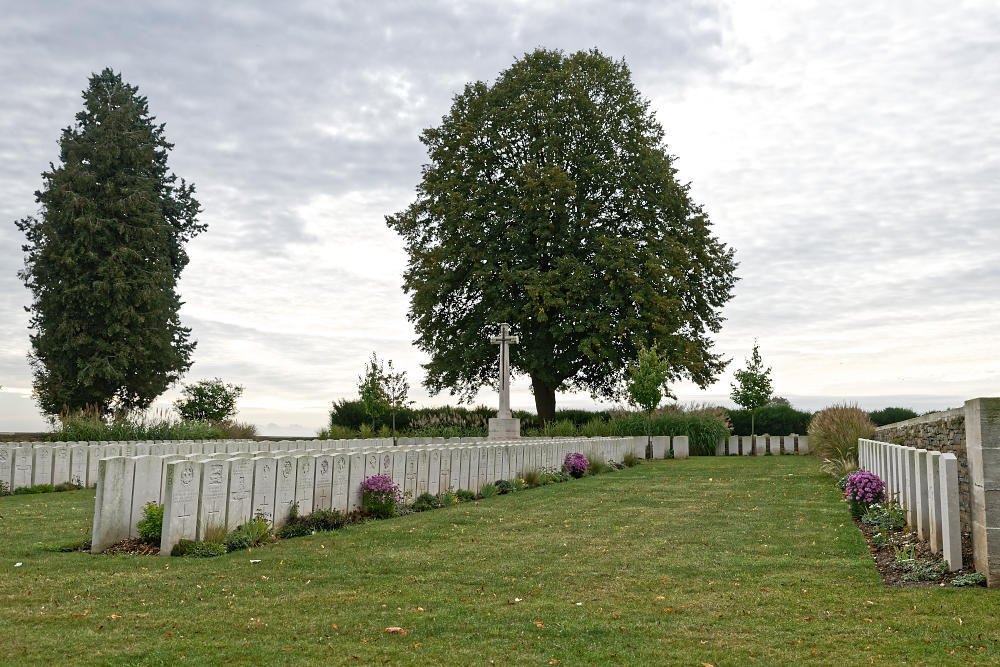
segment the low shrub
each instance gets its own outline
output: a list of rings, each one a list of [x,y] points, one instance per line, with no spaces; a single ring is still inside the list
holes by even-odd
[[[260,514],[258,514],[228,534],[226,540],[226,544],[230,551],[249,548],[260,545],[271,540],[271,535],[268,518]]]
[[[227,547],[223,544],[211,542],[199,542],[191,540],[181,539],[172,549],[170,555],[176,557],[193,557],[200,558],[220,556],[227,553]]]
[[[396,506],[402,499],[399,487],[392,481],[391,477],[384,475],[375,475],[365,479],[361,485],[362,506],[367,513],[376,518],[389,518],[395,515]]]
[[[14,490],[12,495],[27,495],[54,492],[55,488],[51,485],[47,484],[42,484],[29,487],[21,487]]]
[[[820,469],[838,480],[838,486],[843,479],[846,485],[846,479],[851,474],[858,469],[857,460],[852,456],[825,458],[820,465]],[[837,487],[842,490],[844,487]]]
[[[459,503],[458,496],[454,492],[450,491],[446,491],[440,495],[440,502],[441,506],[447,506]]]
[[[537,470],[530,470],[525,472],[523,478],[525,483],[528,488],[533,488],[541,485],[542,473]]]
[[[516,478],[511,481],[511,485],[512,491],[520,491],[526,488],[525,481],[521,478]]]
[[[560,470],[553,473],[553,481],[557,483],[568,482],[571,478],[570,474],[564,470]]]
[[[318,532],[327,532],[341,529],[346,524],[346,516],[342,513],[336,510],[316,509],[303,520],[314,530]]]
[[[312,528],[304,521],[298,519],[289,521],[278,530],[277,537],[281,539],[288,539],[312,534]]]
[[[139,537],[149,544],[159,544],[161,539],[164,505],[150,501],[143,506],[143,518],[138,521],[136,526]]]
[[[941,561],[935,562],[921,562],[913,564],[908,572],[901,577],[903,581],[935,581],[948,571],[948,567],[946,563]]]
[[[459,501],[464,502],[475,500],[476,496],[475,492],[470,490],[462,489],[458,489],[455,493]]]
[[[853,519],[860,519],[869,506],[885,502],[885,483],[875,474],[864,470],[860,470],[848,476],[844,490],[844,496],[848,501]]]
[[[322,429],[317,433],[317,437],[322,440],[352,439],[357,436],[357,432],[348,427],[337,424],[331,424],[328,428]]]
[[[499,494],[505,494],[513,492],[513,486],[510,481],[506,480],[497,480],[496,485]]]
[[[858,438],[873,438],[875,427],[867,413],[855,405],[839,404],[816,413],[810,422],[808,432],[810,443],[820,457],[833,461],[849,459],[857,462]]]
[[[413,510],[419,512],[435,509],[440,506],[438,498],[428,492],[424,492],[417,497],[412,506]]]
[[[256,437],[257,433],[257,427],[253,424],[246,422],[238,422],[232,419],[227,419],[211,423],[222,432],[222,438],[229,439],[252,439]]]
[[[579,452],[568,452],[564,459],[563,466],[563,470],[573,477],[578,478],[582,477],[586,472],[588,467],[588,462],[585,456]]]
[[[0,481],[0,496],[4,496],[11,495],[10,488],[8,484],[4,481]]]
[[[975,586],[981,586],[986,584],[986,577],[984,573],[980,572],[974,572],[956,576],[951,582],[952,586],[960,587]]]
[[[916,412],[908,408],[894,407],[888,407],[883,409],[871,412],[869,416],[872,422],[877,426],[882,426],[908,420],[919,416]]]
[[[640,460],[635,454],[630,452],[624,456],[623,463],[625,467],[633,467],[639,464]]]
[[[867,507],[861,517],[861,521],[878,529],[883,532],[896,531],[902,530],[906,524],[905,513],[905,509],[897,502],[893,500],[889,500],[884,502],[871,505]]]
[[[216,439],[223,437],[223,433],[220,428],[206,421],[184,421],[164,414],[121,417],[107,422],[95,409],[62,414],[59,418],[59,427],[46,435],[47,441],[130,441],[153,440],[193,440]]]
[[[606,461],[597,456],[592,454],[587,460],[586,474],[593,476],[604,473],[607,469],[607,465]]]
[[[486,498],[494,496],[498,494],[499,490],[496,485],[491,483],[486,483],[480,490],[480,495],[482,498]]]

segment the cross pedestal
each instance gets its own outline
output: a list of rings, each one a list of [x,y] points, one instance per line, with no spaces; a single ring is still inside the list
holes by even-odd
[[[519,344],[519,337],[509,334],[509,324],[501,323],[501,336],[494,336],[489,339],[491,343],[500,345],[500,403],[497,417],[489,419],[488,440],[508,440],[520,438],[520,420],[512,417],[510,410],[510,377],[509,344]]]

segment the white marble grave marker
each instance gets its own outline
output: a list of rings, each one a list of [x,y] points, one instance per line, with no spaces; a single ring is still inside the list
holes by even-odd
[[[226,525],[227,531],[234,530],[251,518],[252,508],[253,476],[255,460],[247,458],[232,458],[227,460],[229,467],[229,479],[226,514]]]
[[[172,549],[181,539],[197,540],[197,518],[201,479],[198,469],[201,464],[188,460],[173,461],[167,465],[163,521],[161,534],[160,555],[169,556]]]
[[[198,523],[197,532],[199,540],[206,541],[216,531],[225,531],[227,524],[227,517],[229,470],[229,463],[223,459],[213,459],[201,463],[201,489],[198,516]]]

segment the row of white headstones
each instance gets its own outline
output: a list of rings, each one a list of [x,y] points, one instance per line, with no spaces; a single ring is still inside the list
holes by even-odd
[[[242,440],[141,441],[97,442],[30,442],[0,443],[0,482],[10,491],[34,486],[72,483],[81,486],[96,486],[97,463],[100,459],[115,456],[132,456],[153,455],[157,456],[282,451],[309,447],[323,449],[392,445],[392,439],[359,439],[355,440],[328,440],[261,442]]]
[[[301,515],[320,509],[350,512],[361,507],[361,482],[375,474],[390,477],[410,503],[422,493],[436,494],[462,489],[478,492],[486,484],[515,478],[530,470],[543,471],[560,469],[568,451],[621,463],[627,454],[645,457],[648,440],[644,437],[529,439],[506,442],[472,442],[419,444],[358,447],[295,449],[264,452],[230,452],[211,454],[117,456],[99,459],[91,551],[98,552],[123,539],[137,535],[137,525],[148,502],[162,503],[164,507],[160,549],[165,556],[180,539],[201,540],[222,528],[229,532],[257,514],[264,516],[275,529],[286,523],[294,504]],[[669,451],[675,458],[688,458],[688,437],[653,437],[652,456],[663,459]]]
[[[905,510],[907,523],[915,529],[920,539],[927,541],[933,553],[940,553],[952,572],[962,568],[962,552],[959,491],[958,460],[954,453],[945,453],[865,439],[859,439],[859,467],[879,476],[886,485],[887,496],[898,501]]]

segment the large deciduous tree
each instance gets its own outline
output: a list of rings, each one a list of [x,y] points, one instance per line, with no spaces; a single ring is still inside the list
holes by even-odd
[[[593,51],[571,54],[539,49],[514,62],[491,86],[481,82],[466,85],[439,126],[427,129],[420,136],[430,155],[413,204],[386,222],[403,237],[409,257],[403,288],[412,295],[409,316],[418,333],[417,346],[430,354],[425,385],[433,392],[447,389],[468,401],[483,386],[497,383],[496,347],[487,341],[497,322],[509,322],[522,341],[511,352],[511,369],[530,375],[538,415],[546,421],[554,416],[556,390],[583,389],[602,397],[620,397],[627,365],[643,346],[658,348],[673,380],[686,376],[702,387],[712,382],[725,365],[708,335],[721,327],[720,309],[730,298],[735,279],[733,252],[713,236],[708,216],[690,199],[688,186],[678,182],[662,129],[633,84],[627,66]]]
[[[40,213],[15,222],[27,237],[25,267],[19,274],[33,295],[30,324],[35,395],[42,410],[49,414],[94,407],[102,414],[144,409],[190,367],[195,342],[190,339],[190,329],[180,325],[176,282],[188,260],[184,244],[207,227],[196,220],[201,207],[194,197],[194,186],[178,179],[168,168],[167,157],[173,145],[165,140],[164,129],[149,112],[146,98],[109,68],[92,76],[83,94],[84,108],[61,134],[59,163],[43,173],[43,188],[35,194]]]

